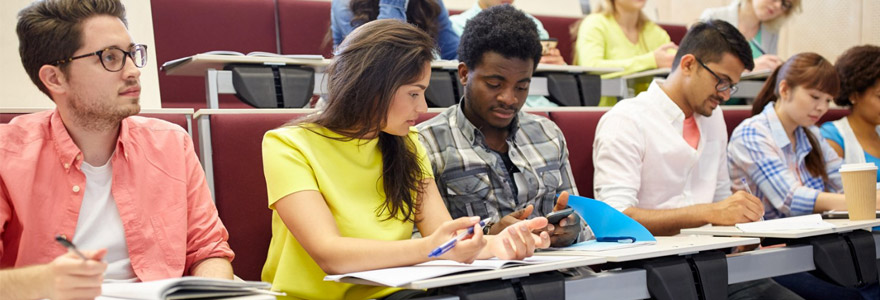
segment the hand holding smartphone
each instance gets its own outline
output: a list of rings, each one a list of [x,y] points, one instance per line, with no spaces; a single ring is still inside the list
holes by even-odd
[[[554,49],[557,47],[558,41],[556,38],[550,38],[546,39],[543,39],[540,41],[542,45],[542,55],[546,55],[551,51],[549,50]]]
[[[574,212],[573,208],[570,208],[570,207],[565,209],[557,211],[551,213],[546,216],[547,219],[549,224],[557,224],[563,219],[570,215]]]

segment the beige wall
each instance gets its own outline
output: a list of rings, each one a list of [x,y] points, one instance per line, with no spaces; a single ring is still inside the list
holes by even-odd
[[[0,91],[3,91],[3,95],[0,99],[0,110],[11,108],[47,108],[54,107],[54,103],[37,89],[28,77],[21,64],[18,52],[18,40],[15,30],[18,11],[27,6],[32,0],[1,0],[0,5],[0,66],[3,66],[3,70],[0,74]],[[155,55],[151,9],[149,1],[139,0],[121,0],[126,5],[129,28],[134,41],[149,45],[149,64],[142,69],[141,80],[142,89],[141,96],[141,108],[160,108],[161,104],[159,95],[157,65],[154,59]]]
[[[779,54],[784,58],[796,53],[808,51],[817,52],[833,62],[844,51],[852,46],[869,43],[880,45],[880,1],[874,0],[802,0],[803,11],[799,14],[795,14],[785,25],[782,30],[779,45]],[[696,20],[705,8],[728,5],[733,0],[648,0],[658,9],[657,17],[659,22],[667,23],[688,24]]]

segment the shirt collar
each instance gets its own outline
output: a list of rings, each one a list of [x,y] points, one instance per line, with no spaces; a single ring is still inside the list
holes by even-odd
[[[464,114],[462,106],[466,98],[462,97],[461,101],[455,107],[455,112],[450,119],[450,126],[459,129],[467,140],[473,145],[476,145],[478,136],[481,140],[485,140],[482,134],[467,118]],[[520,110],[511,122],[509,129],[509,134],[506,140],[513,142],[515,141],[515,137],[520,127],[519,121],[524,113]]]
[[[82,152],[73,141],[64,125],[57,107],[50,116],[49,127],[54,144],[55,150],[62,165],[66,171],[70,171],[70,166],[78,165],[78,163],[82,161]]]
[[[777,147],[781,149],[786,147],[791,144],[790,140],[775,111],[774,106],[775,102],[769,102],[764,108],[761,113],[768,121],[768,122],[772,137]],[[795,152],[799,154],[811,152],[812,148],[807,138],[805,130],[803,127],[799,126],[795,130],[795,138],[797,142],[797,148]]]
[[[50,116],[50,131],[54,142],[55,150],[63,167],[69,172],[71,166],[79,166],[83,161],[83,155],[78,146],[74,143],[61,118],[60,114],[56,108]],[[125,151],[125,146],[131,139],[129,118],[126,118],[121,121],[119,134],[114,152],[110,157],[121,154],[127,161],[128,157]]]
[[[660,87],[657,81],[653,81],[646,92],[646,96],[656,100],[651,101],[658,101],[657,107],[661,115],[665,117],[670,123],[683,123],[685,116],[681,109]]]

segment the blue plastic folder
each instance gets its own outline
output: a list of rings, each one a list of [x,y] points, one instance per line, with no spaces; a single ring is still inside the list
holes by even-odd
[[[587,222],[597,239],[575,244],[564,249],[573,250],[594,250],[598,251],[614,249],[632,246],[640,244],[652,244],[656,243],[656,238],[641,224],[603,202],[586,197],[570,195],[568,205],[575,209],[580,216]]]

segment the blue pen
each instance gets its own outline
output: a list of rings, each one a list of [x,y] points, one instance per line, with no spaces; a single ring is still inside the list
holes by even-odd
[[[430,258],[437,257],[451,250],[456,245],[458,241],[474,233],[474,227],[470,227],[467,231],[462,233],[436,248],[427,256]],[[490,219],[486,219],[482,220],[479,223],[481,227],[485,225]]]

